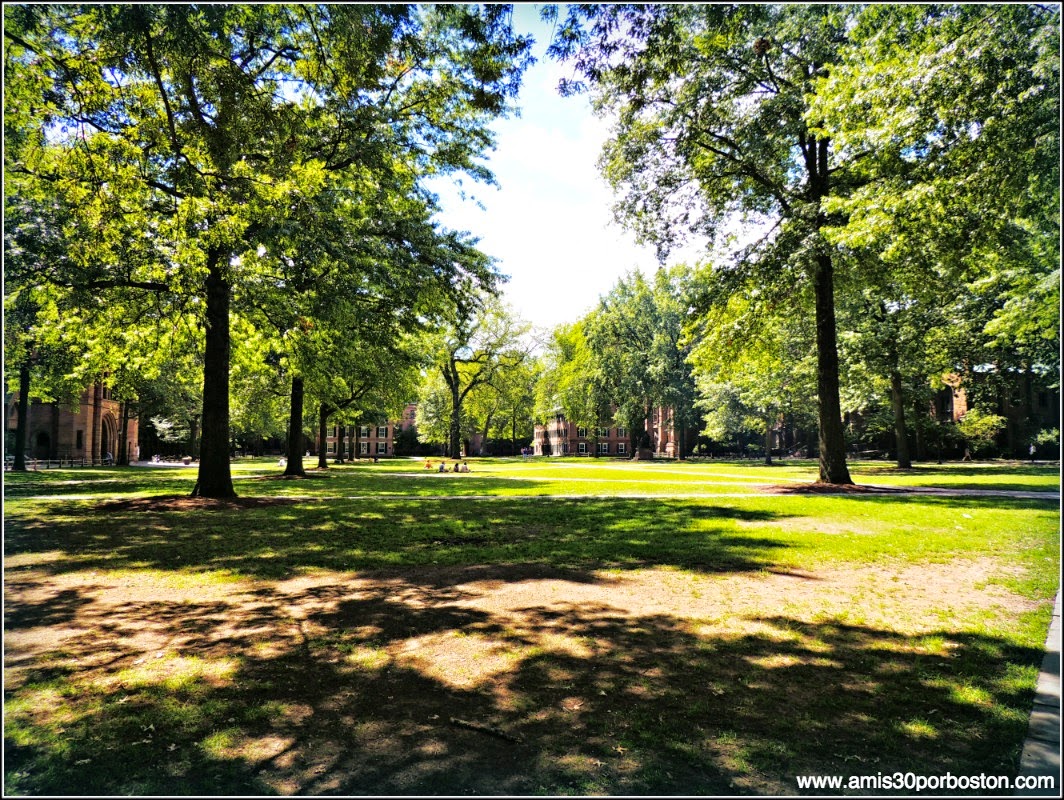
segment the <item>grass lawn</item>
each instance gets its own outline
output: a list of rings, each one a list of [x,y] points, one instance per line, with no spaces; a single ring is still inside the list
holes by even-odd
[[[238,501],[189,499],[196,469],[177,467],[50,470],[4,476],[5,794],[14,795],[212,794],[795,794],[798,775],[1016,774],[1060,568],[1059,467],[1021,464],[924,465],[902,473],[879,461],[851,464],[855,481],[878,489],[833,495],[809,491],[816,464],[793,461],[767,468],[754,462],[642,463],[593,459],[471,460],[471,474],[436,474],[414,459],[340,465],[302,480],[282,480],[274,459],[234,463]]]

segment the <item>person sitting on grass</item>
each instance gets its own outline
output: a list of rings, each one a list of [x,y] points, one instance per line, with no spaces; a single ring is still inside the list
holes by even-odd
[[[468,464],[469,463],[463,462],[460,466],[460,472],[465,473],[469,473],[470,471]]]
[[[425,463],[425,469],[431,469],[432,467],[432,463],[431,459],[427,459]]]
[[[447,470],[445,462],[441,461],[439,465],[438,472],[443,473],[445,473]]]

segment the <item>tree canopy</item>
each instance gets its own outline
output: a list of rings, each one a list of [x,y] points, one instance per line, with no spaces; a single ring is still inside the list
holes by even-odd
[[[418,179],[458,171],[486,181],[492,176],[480,159],[493,142],[487,123],[508,109],[527,59],[528,40],[511,32],[508,6],[299,5],[80,5],[5,6],[5,73],[14,79],[5,95],[6,129],[19,144],[6,165],[20,193],[70,197],[84,226],[101,232],[83,257],[49,280],[90,290],[126,286],[198,297],[205,330],[202,439],[198,495],[224,497],[234,494],[229,471],[229,409],[230,309],[234,289],[248,280],[245,256],[268,244],[279,217],[297,224],[307,203],[320,215],[332,210],[320,201],[329,192],[375,193],[374,186],[403,169]],[[458,272],[449,275],[455,285],[475,289],[486,275]]]
[[[615,122],[599,165],[617,193],[616,217],[664,258],[681,242],[704,242],[715,255],[706,270],[712,276],[692,305],[699,316],[739,295],[761,294],[751,313],[799,301],[815,322],[820,481],[848,484],[841,411],[836,295],[855,300],[869,287],[888,289],[875,303],[906,305],[918,294],[930,300],[926,286],[961,285],[978,305],[993,307],[980,328],[982,339],[1027,361],[1059,362],[1059,8],[1036,6],[975,6],[611,4],[570,6],[552,45],[552,54],[572,62],[578,76],[562,83],[563,92],[589,91],[597,109]]]

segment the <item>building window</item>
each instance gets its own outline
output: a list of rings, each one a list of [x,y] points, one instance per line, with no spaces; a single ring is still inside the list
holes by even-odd
[[[84,445],[83,438],[83,430],[76,430],[76,442],[75,447],[79,450],[83,449]]]
[[[618,427],[617,430],[617,437],[623,439],[628,438],[628,433],[626,428]]]
[[[377,426],[377,437],[381,439],[387,438],[388,432],[388,426]]]
[[[578,452],[581,454],[587,454],[587,443],[582,441],[578,443]]]
[[[626,443],[620,441],[617,446],[617,454],[622,455],[626,453]]]
[[[335,454],[335,446],[336,448],[335,442],[328,442],[327,447],[327,454]]]
[[[361,426],[359,430],[360,432],[360,438],[368,438],[370,434],[370,426]]]
[[[378,441],[376,446],[376,450],[377,454],[387,454],[387,442],[383,441]]]
[[[369,454],[369,447],[368,442],[362,440],[359,444],[359,450],[360,454]]]
[[[577,434],[578,438],[587,438],[587,427],[578,427]]]
[[[601,454],[609,454],[609,442],[600,442],[598,445],[598,452]]]
[[[597,435],[600,437],[609,437],[609,427],[601,427],[597,429]]]

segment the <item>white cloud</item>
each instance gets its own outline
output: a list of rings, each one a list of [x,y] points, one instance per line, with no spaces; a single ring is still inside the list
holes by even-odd
[[[527,72],[520,95],[521,117],[496,122],[497,145],[488,162],[500,187],[464,187],[486,207],[480,210],[471,202],[463,202],[453,188],[436,182],[432,188],[440,194],[443,211],[439,220],[446,226],[467,231],[480,238],[480,248],[497,259],[500,270],[512,278],[505,288],[506,300],[527,320],[543,327],[574,321],[597,304],[599,296],[609,291],[619,278],[636,267],[646,273],[657,266],[652,248],[635,245],[634,237],[612,221],[611,206],[615,198],[595,166],[608,133],[608,122],[594,116],[586,97],[561,97],[556,90],[557,82],[570,68],[543,58]],[[545,50],[546,42],[539,42],[537,56]]]

